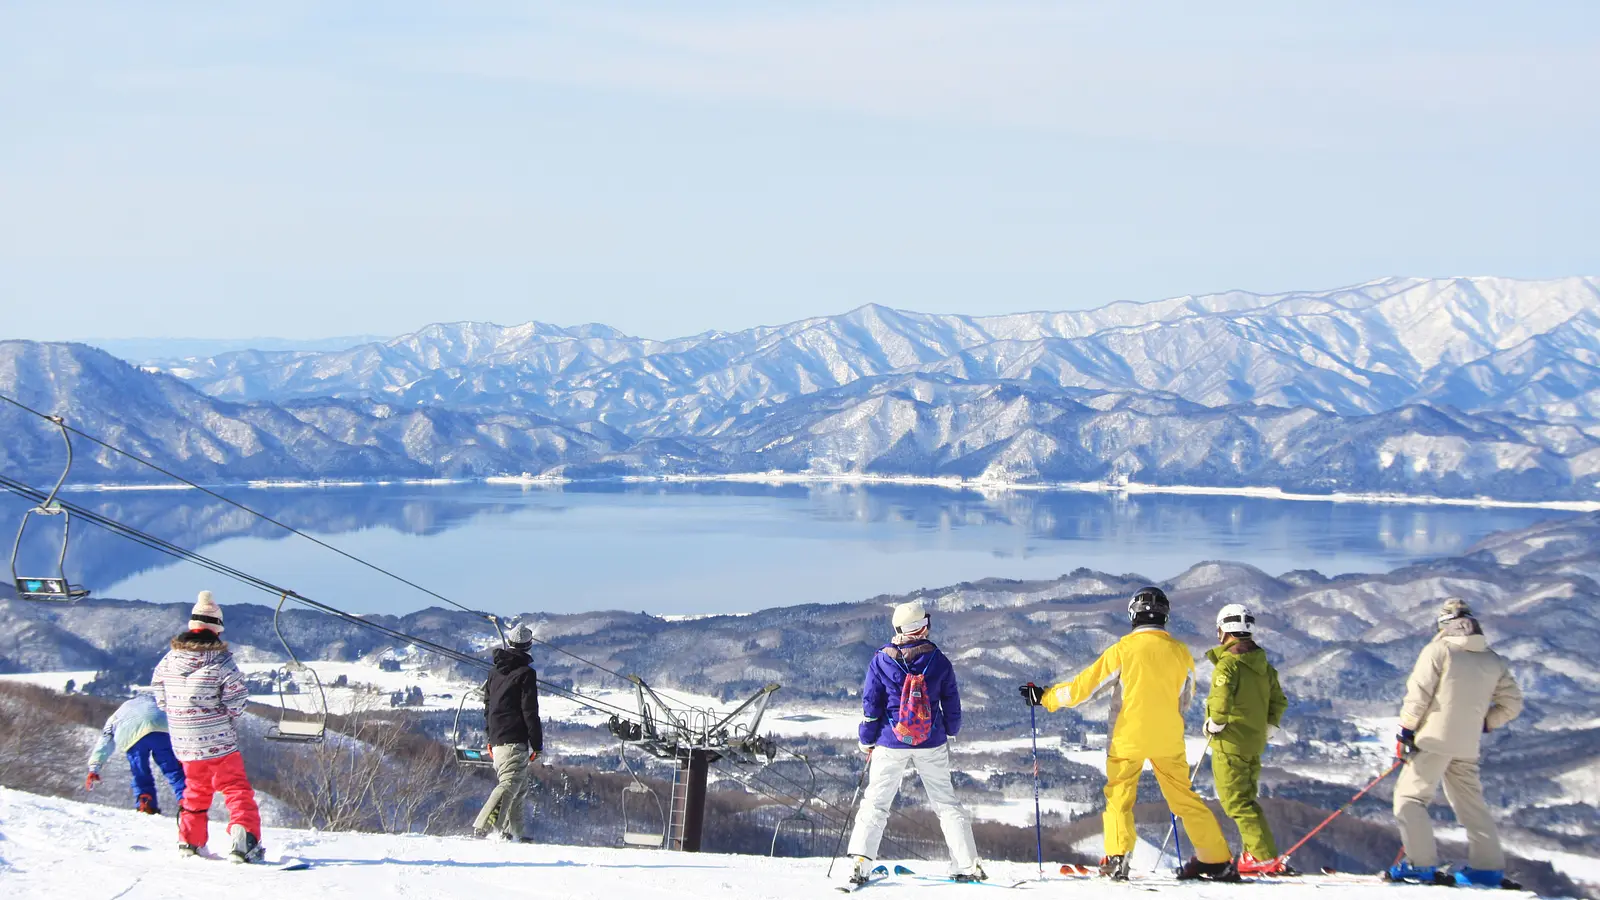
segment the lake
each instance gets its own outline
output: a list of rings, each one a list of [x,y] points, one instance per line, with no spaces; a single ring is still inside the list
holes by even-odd
[[[1276,574],[1299,568],[1324,572],[1385,571],[1419,559],[1457,554],[1488,534],[1566,514],[1551,511],[1293,501],[1251,498],[1032,492],[980,492],[906,485],[588,484],[546,488],[475,484],[226,489],[225,494],[473,608],[502,612],[622,609],[664,614],[726,613],[808,602],[842,602],[989,577],[1050,578],[1080,567],[1163,579],[1205,560],[1234,559]],[[192,490],[72,492],[68,499],[316,599],[361,613],[413,611],[438,601]],[[224,601],[271,602],[271,597],[80,523],[75,526],[68,571],[100,596],[161,601],[187,600],[204,587]],[[55,552],[48,523],[30,528],[22,569],[47,569]],[[24,506],[8,495],[0,509],[14,523]]]

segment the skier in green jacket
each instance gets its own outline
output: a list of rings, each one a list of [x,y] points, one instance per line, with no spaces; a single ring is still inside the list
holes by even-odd
[[[1220,804],[1240,830],[1243,848],[1236,864],[1240,875],[1294,875],[1279,853],[1258,798],[1261,756],[1266,747],[1268,727],[1277,727],[1288,704],[1276,671],[1269,663],[1265,652],[1253,639],[1254,617],[1243,604],[1228,604],[1219,611],[1216,622],[1219,646],[1207,652],[1207,658],[1215,665],[1207,701],[1205,729],[1210,737],[1214,780]]]

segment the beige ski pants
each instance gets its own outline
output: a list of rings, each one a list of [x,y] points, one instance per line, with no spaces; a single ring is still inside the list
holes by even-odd
[[[481,831],[498,830],[516,839],[523,836],[524,803],[529,779],[529,749],[526,743],[492,746],[494,769],[499,780],[476,819],[474,828]]]
[[[1398,821],[1407,860],[1415,866],[1425,867],[1439,864],[1433,828],[1427,809],[1435,797],[1442,781],[1445,797],[1468,836],[1468,866],[1478,869],[1505,870],[1505,857],[1494,820],[1484,799],[1477,759],[1458,758],[1418,750],[1401,769],[1394,795],[1394,813]]]

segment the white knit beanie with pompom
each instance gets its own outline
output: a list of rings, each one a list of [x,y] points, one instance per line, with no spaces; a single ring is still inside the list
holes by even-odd
[[[199,591],[197,601],[192,610],[188,628],[192,631],[207,629],[215,633],[221,633],[224,629],[222,610],[214,600],[211,592],[207,590]]]

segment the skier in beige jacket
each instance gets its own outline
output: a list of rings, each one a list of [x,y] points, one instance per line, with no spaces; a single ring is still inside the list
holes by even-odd
[[[1504,881],[1505,858],[1493,817],[1485,801],[1479,775],[1479,747],[1482,734],[1505,726],[1521,713],[1524,699],[1504,659],[1489,648],[1480,626],[1463,600],[1447,600],[1437,613],[1437,634],[1422,652],[1409,679],[1401,713],[1398,752],[1406,758],[1394,794],[1394,808],[1405,850],[1405,860],[1389,871],[1395,881],[1451,881],[1497,887]],[[1434,833],[1427,809],[1442,782],[1447,799],[1468,836],[1468,866],[1451,876],[1440,876]]]

